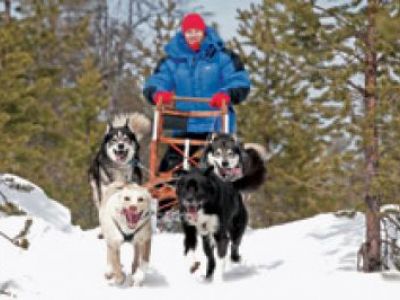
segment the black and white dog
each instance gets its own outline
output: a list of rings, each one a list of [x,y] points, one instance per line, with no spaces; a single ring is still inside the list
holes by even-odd
[[[140,162],[139,153],[139,143],[143,136],[150,131],[150,121],[143,115],[139,113],[132,113],[134,114],[117,115],[109,122],[108,127],[104,136],[100,147],[89,169],[89,179],[92,191],[92,198],[97,208],[99,208],[103,197],[104,187],[116,181],[124,183],[128,183],[135,182],[141,185],[142,179],[142,173],[139,167]]]
[[[232,183],[223,181],[213,173],[213,167],[205,169],[193,169],[181,176],[177,183],[177,193],[182,224],[184,235],[184,254],[191,259],[190,264],[190,270],[193,274],[200,264],[195,258],[194,254],[197,246],[197,235],[199,234],[202,238],[204,251],[207,258],[206,279],[212,279],[216,268],[217,279],[222,279],[224,268],[224,263],[228,247],[230,242],[231,252],[230,257],[233,262],[240,262],[239,247],[248,222],[248,215],[245,207],[243,203],[241,194],[233,187]],[[217,264],[214,254],[214,246],[217,250]]]
[[[203,152],[201,162],[203,167],[213,166],[215,174],[224,181],[228,182],[232,182],[235,188],[242,192],[251,192],[259,188],[265,182],[267,173],[265,165],[267,157],[265,148],[258,144],[251,143],[243,145],[235,136],[223,133],[218,133],[212,135]]]

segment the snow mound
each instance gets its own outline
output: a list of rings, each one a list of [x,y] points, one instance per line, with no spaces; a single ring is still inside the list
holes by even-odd
[[[71,224],[71,214],[69,210],[59,203],[49,198],[41,188],[26,180],[15,175],[7,174],[2,174],[0,177],[0,192],[6,197],[8,201],[16,205],[29,215],[40,218],[53,226],[59,230],[68,231],[72,229]],[[5,199],[1,196],[0,200],[0,204],[4,204]]]

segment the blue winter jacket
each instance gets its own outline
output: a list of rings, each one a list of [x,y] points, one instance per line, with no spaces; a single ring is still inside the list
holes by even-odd
[[[160,91],[173,91],[177,96],[200,97],[205,97],[209,98],[218,92],[225,92],[229,94],[231,98],[231,103],[229,107],[229,115],[230,121],[229,128],[231,133],[236,131],[236,119],[234,110],[232,104],[237,104],[245,99],[250,89],[250,82],[248,74],[238,56],[231,51],[224,48],[223,42],[216,32],[212,28],[207,27],[205,37],[198,52],[191,51],[184,38],[182,32],[177,33],[166,46],[165,49],[167,56],[160,61],[154,72],[147,80],[144,87],[144,94],[148,101],[153,104],[152,100],[155,92]],[[205,133],[219,131],[221,124],[220,118],[188,118],[186,128],[188,132]],[[183,111],[198,111],[217,110],[206,103],[198,103],[177,101],[176,108]]]

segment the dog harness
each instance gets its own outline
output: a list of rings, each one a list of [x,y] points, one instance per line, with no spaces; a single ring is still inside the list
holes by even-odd
[[[148,210],[141,218],[141,220],[145,219],[143,223],[135,229],[132,233],[126,234],[121,228],[114,218],[113,221],[116,227],[121,234],[124,240],[124,242],[131,242],[134,238],[135,234],[141,229],[143,228],[146,223],[150,220],[149,215],[150,217],[150,213]]]

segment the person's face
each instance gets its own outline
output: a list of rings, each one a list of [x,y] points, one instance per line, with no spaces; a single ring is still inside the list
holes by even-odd
[[[194,29],[189,29],[186,31],[185,31],[184,35],[186,42],[190,45],[197,44],[201,44],[202,41],[204,37],[204,33],[202,30],[196,29],[192,28]]]

